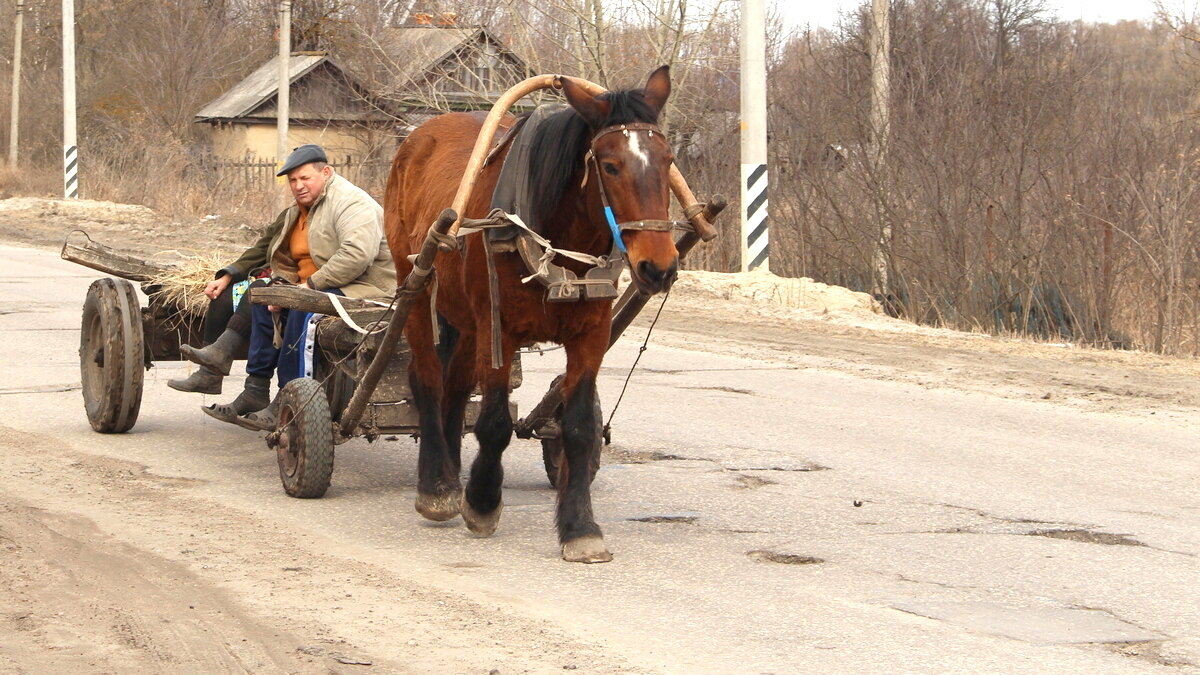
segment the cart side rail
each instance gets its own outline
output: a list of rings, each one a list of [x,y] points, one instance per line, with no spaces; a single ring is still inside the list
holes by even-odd
[[[111,275],[141,283],[145,282],[173,268],[174,266],[142,259],[126,254],[118,252],[111,248],[91,240],[85,232],[78,230],[71,233],[64,242],[61,254],[61,258]],[[73,239],[73,234],[82,234],[82,241],[77,237]]]

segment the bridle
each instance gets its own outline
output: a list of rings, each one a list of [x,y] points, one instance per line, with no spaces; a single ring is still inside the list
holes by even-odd
[[[615,247],[623,254],[628,253],[621,236],[622,231],[649,231],[668,232],[674,230],[691,230],[691,224],[685,221],[663,220],[641,220],[618,222],[612,209],[602,171],[595,156],[595,145],[603,137],[609,134],[621,132],[627,140],[632,133],[645,132],[651,139],[656,133],[665,139],[665,135],[656,124],[643,122],[635,122],[604,127],[593,136],[588,152],[585,156],[585,168],[584,177],[581,187],[586,186],[589,165],[597,176],[600,196],[605,218],[613,235]]]

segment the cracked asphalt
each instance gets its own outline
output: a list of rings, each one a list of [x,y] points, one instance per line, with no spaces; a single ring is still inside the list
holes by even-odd
[[[422,523],[413,510],[415,446],[410,439],[339,445],[333,486],[323,500],[286,498],[261,436],[213,421],[197,407],[237,394],[234,378],[221,398],[182,394],[165,386],[187,366],[164,362],[147,373],[141,415],[132,433],[102,437],[88,428],[78,387],[78,328],[84,292],[96,274],[43,250],[0,246],[0,454],[0,672],[122,671],[135,665],[164,672],[361,672],[367,662],[378,672],[807,673],[1200,673],[1200,463],[1195,442],[1200,414],[1173,398],[1170,411],[1151,401],[1100,410],[997,388],[967,374],[956,384],[878,374],[890,335],[824,333],[814,342],[773,325],[766,351],[722,317],[687,304],[663,317],[617,411],[594,489],[595,512],[616,560],[592,567],[561,562],[553,536],[553,504],[536,443],[516,440],[506,454],[505,511],[497,534],[487,539],[470,537],[457,519],[445,525]],[[640,320],[609,356],[599,386],[607,418],[647,327]],[[519,408],[529,411],[561,366],[561,352],[525,356]],[[937,361],[936,345],[917,355],[907,342],[903,356],[886,364],[889,374]],[[1059,360],[1055,376],[1080,386],[1090,367]],[[1168,388],[1175,373],[1138,372],[1150,387]],[[1031,357],[1020,355],[1005,373],[1010,385]],[[856,372],[853,353],[870,354],[871,372]],[[953,346],[955,363],[969,363],[968,346]],[[1004,361],[994,350],[976,358]]]

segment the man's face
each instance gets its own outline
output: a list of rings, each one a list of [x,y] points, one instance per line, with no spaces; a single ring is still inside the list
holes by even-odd
[[[333,168],[327,165],[318,171],[315,164],[309,163],[290,171],[287,175],[288,183],[295,201],[301,206],[306,208],[312,205],[321,194],[325,186],[333,173]]]

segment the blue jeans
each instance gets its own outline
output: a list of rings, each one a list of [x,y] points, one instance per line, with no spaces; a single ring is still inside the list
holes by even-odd
[[[279,314],[282,332],[282,346],[277,349],[273,345],[274,331],[273,315],[266,305],[251,305],[251,333],[248,352],[247,373],[252,376],[268,378],[277,373],[280,390],[293,379],[312,375],[318,353],[316,348],[312,317],[322,315],[296,310],[281,310]],[[340,289],[329,289],[323,292],[344,296]]]

